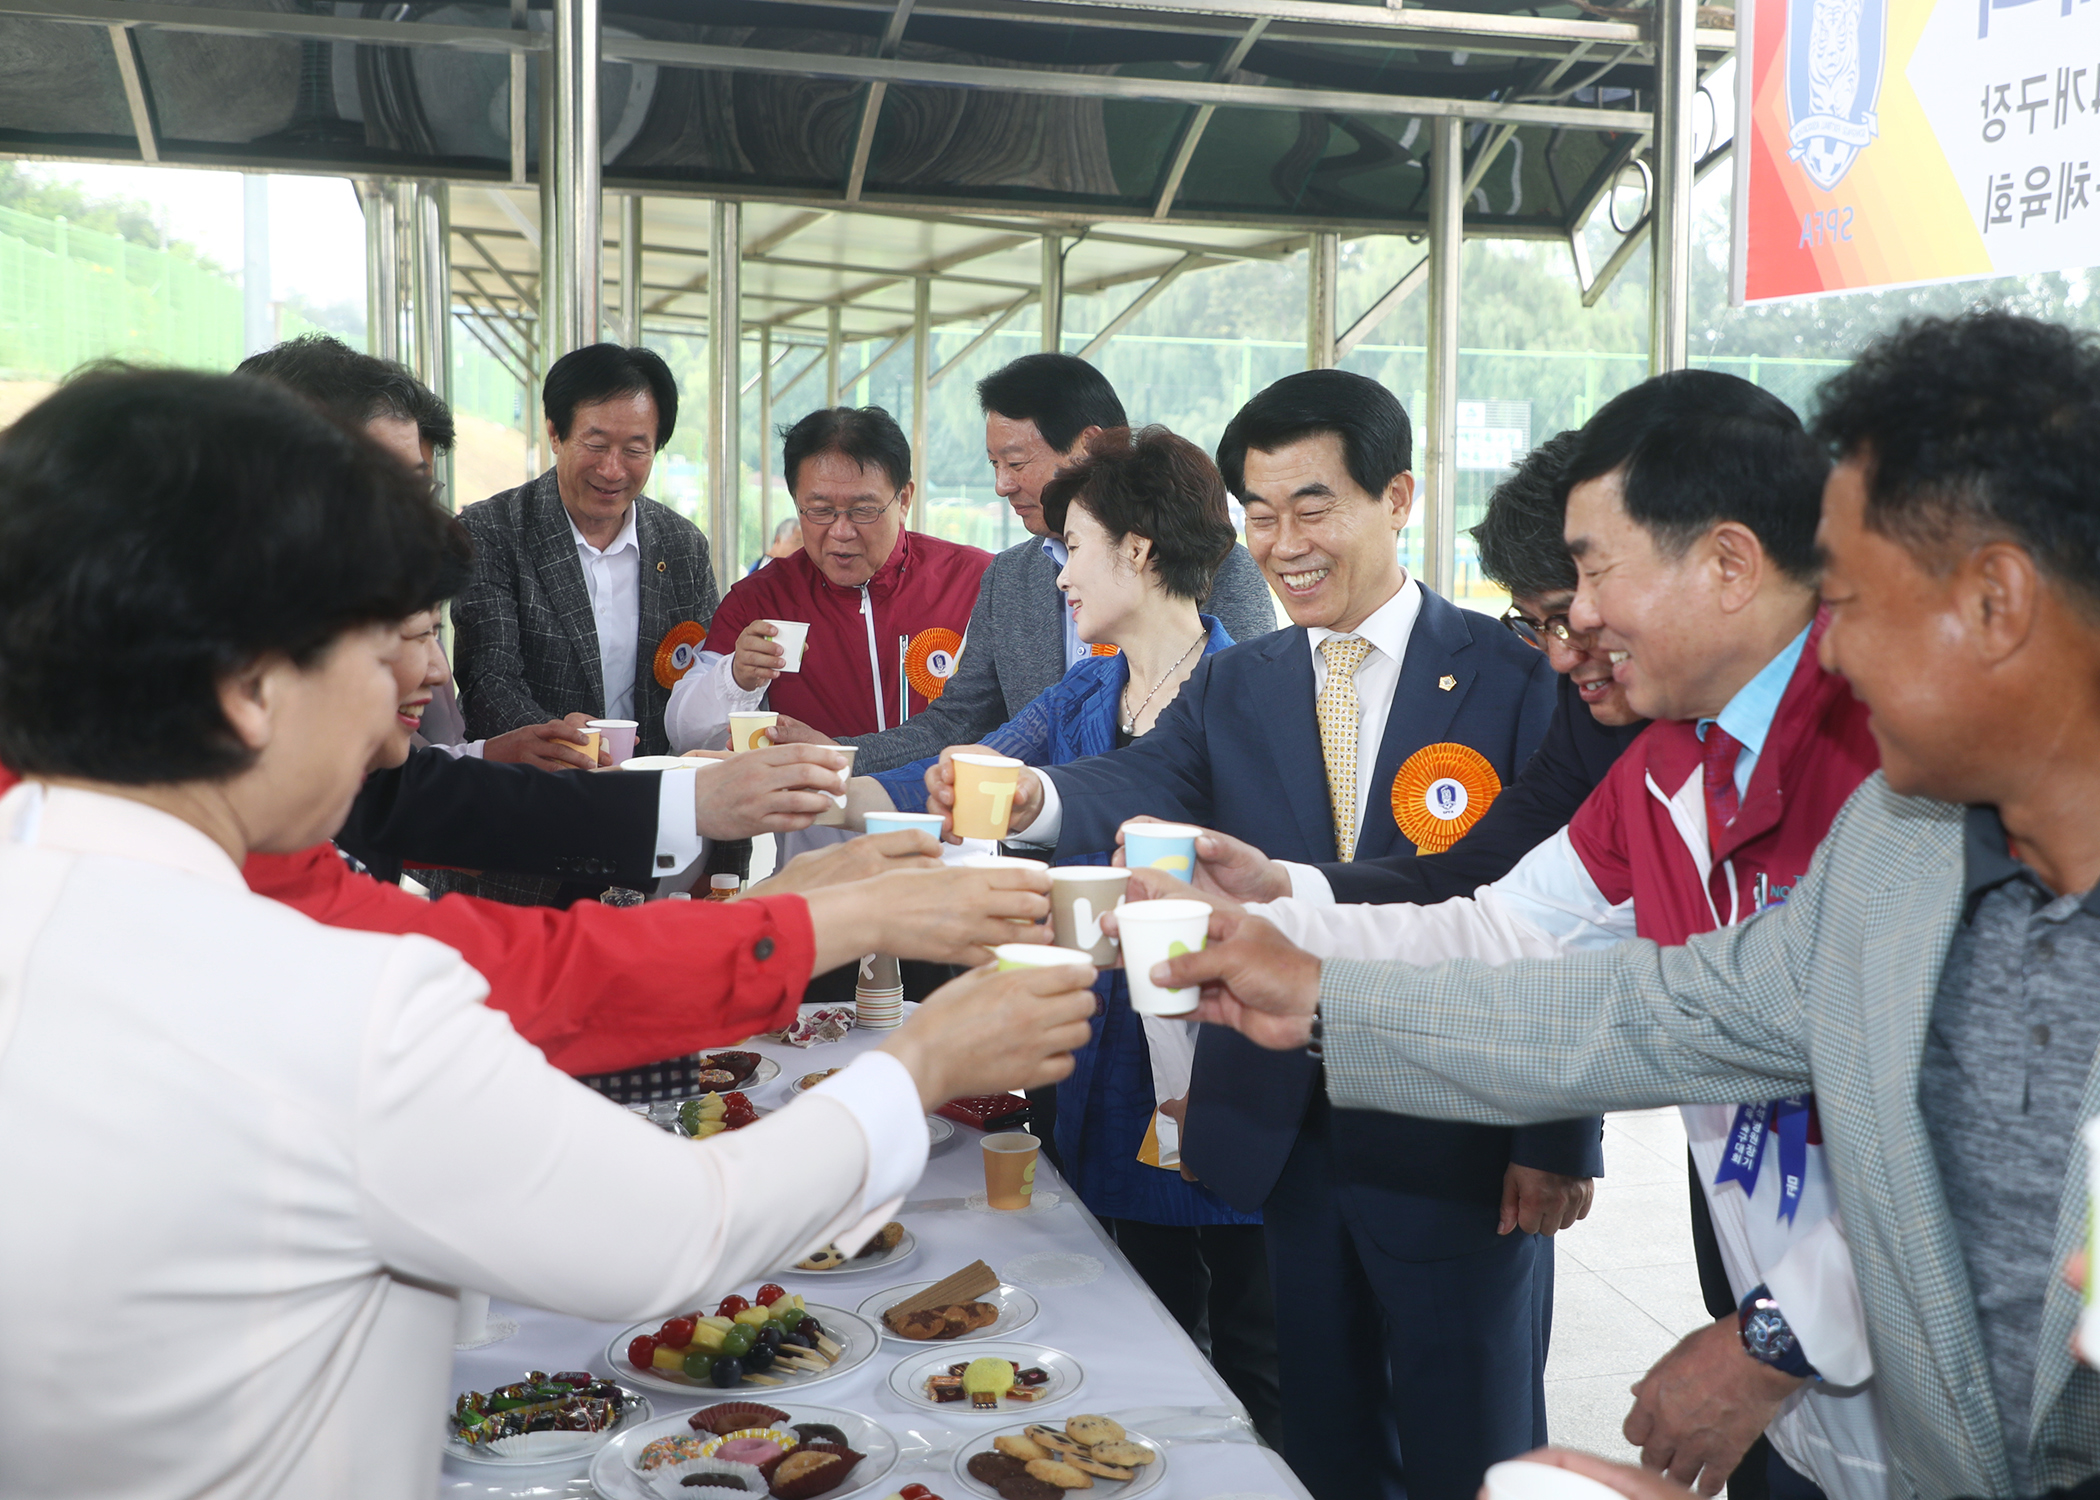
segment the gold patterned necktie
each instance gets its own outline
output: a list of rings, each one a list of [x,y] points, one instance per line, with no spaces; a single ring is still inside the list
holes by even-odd
[[[1371,649],[1368,641],[1356,636],[1335,636],[1321,642],[1319,649],[1326,667],[1326,680],[1317,698],[1317,712],[1330,795],[1338,858],[1344,862],[1353,859],[1357,835],[1356,806],[1360,705],[1353,677]]]

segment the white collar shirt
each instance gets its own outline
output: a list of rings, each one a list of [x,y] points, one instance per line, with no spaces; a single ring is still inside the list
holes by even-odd
[[[1327,665],[1320,649],[1323,641],[1340,636],[1355,636],[1368,642],[1371,648],[1354,674],[1359,709],[1354,826],[1361,830],[1366,803],[1373,790],[1370,784],[1410,637],[1421,609],[1420,585],[1408,576],[1394,595],[1351,632],[1339,632],[1322,627],[1307,627],[1315,685],[1315,701],[1327,682]]]
[[[1061,617],[1065,663],[1067,671],[1078,661],[1092,654],[1092,647],[1078,636],[1074,615],[1060,590],[1058,596],[1058,609]],[[1061,537],[1045,536],[1040,539],[1043,552],[1051,561],[1055,570],[1054,577],[1062,572],[1069,560],[1069,550]]]
[[[604,718],[633,718],[640,615],[639,590],[640,555],[637,538],[636,507],[630,506],[619,534],[602,550],[589,544],[571,518],[570,525],[592,607],[604,692]]]

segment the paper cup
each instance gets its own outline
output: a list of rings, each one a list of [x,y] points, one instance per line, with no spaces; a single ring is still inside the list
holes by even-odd
[[[833,748],[846,757],[847,765],[842,775],[841,792],[828,794],[833,805],[830,809],[818,815],[813,826],[843,826],[846,821],[847,797],[843,789],[852,777],[854,760],[858,746],[837,746]]]
[[[1055,967],[1070,965],[1093,965],[1094,961],[1088,953],[1071,948],[1034,944],[1013,943],[993,946],[997,972],[1028,968]]]
[[[580,732],[585,736],[585,742],[580,748],[595,763],[599,755],[602,737],[600,732],[596,727],[586,726]]]
[[[987,854],[978,854],[964,857],[956,862],[960,865],[968,868],[1048,870],[1049,866],[1046,861],[1023,857]]]
[[[454,1345],[478,1345],[488,1339],[490,1297],[488,1293],[462,1289],[459,1293],[455,1324]]]
[[[1018,1210],[1030,1207],[1040,1143],[1037,1137],[1023,1132],[1006,1132],[985,1136],[982,1143],[988,1207],[1002,1210]]]
[[[1489,1467],[1484,1474],[1484,1488],[1489,1500],[1619,1500],[1618,1492],[1591,1478],[1560,1467],[1518,1459],[1499,1462]]]
[[[774,643],[782,648],[786,656],[785,666],[781,669],[786,672],[799,672],[805,652],[807,638],[810,627],[808,623],[788,620],[767,619],[761,622],[775,626]]]
[[[1194,879],[1195,839],[1202,830],[1190,825],[1148,822],[1130,822],[1122,825],[1125,860],[1127,868],[1157,868],[1186,882]]]
[[[939,841],[945,825],[945,819],[938,814],[898,812],[868,813],[864,818],[865,831],[871,835],[910,830],[924,831]]]
[[[607,719],[590,721],[585,728],[599,732],[605,749],[613,764],[620,765],[632,757],[636,747],[639,725],[637,721]]]
[[[1153,966],[1171,957],[1204,949],[1212,908],[1201,901],[1168,899],[1125,903],[1118,912],[1123,960],[1134,1012],[1159,1016],[1183,1016],[1196,1009],[1200,990],[1194,986],[1166,990],[1154,984],[1149,976]]]
[[[957,754],[953,758],[955,796],[953,828],[960,837],[1003,840],[1009,832],[1009,819],[1023,762],[1005,757],[979,754]]]
[[[729,717],[730,731],[730,750],[739,752],[762,748],[762,744],[754,741],[754,737],[759,731],[776,726],[779,714],[770,711],[732,712]]]
[[[1055,942],[1063,947],[1086,952],[1097,968],[1116,964],[1120,952],[1116,939],[1102,932],[1099,919],[1103,912],[1122,906],[1130,870],[1104,866],[1066,866],[1050,871],[1053,933]]]

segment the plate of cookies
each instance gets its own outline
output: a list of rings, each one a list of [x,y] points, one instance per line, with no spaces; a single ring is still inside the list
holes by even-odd
[[[1103,1415],[1078,1415],[1060,1425],[1040,1423],[1012,1427],[964,1444],[958,1451],[954,1470],[965,1493],[997,1500],[1058,1500],[1068,1490],[1102,1490],[1101,1500],[1143,1494],[1159,1484],[1167,1466],[1161,1446]]]
[[[909,1343],[985,1341],[1008,1338],[1035,1319],[1040,1307],[1028,1291],[1002,1281],[980,1260],[940,1282],[915,1282],[891,1288],[865,1299],[856,1311],[881,1329],[883,1339]]]
[[[854,1256],[846,1256],[836,1244],[828,1245],[795,1263],[793,1268],[796,1272],[828,1276],[855,1275],[900,1265],[915,1254],[917,1246],[916,1238],[900,1223],[892,1221],[884,1225]]]
[[[932,1346],[916,1356],[899,1361],[888,1378],[889,1387],[910,1406],[956,1416],[975,1416],[1006,1420],[1075,1396],[1083,1384],[1084,1372],[1077,1359],[1057,1349],[1018,1342],[973,1343],[967,1350],[954,1351]]]

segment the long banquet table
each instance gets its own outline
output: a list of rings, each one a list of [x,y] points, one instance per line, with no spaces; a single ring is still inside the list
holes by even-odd
[[[1255,1442],[1242,1407],[1047,1161],[1038,1168],[1036,1209],[1020,1215],[969,1206],[969,1195],[984,1191],[978,1131],[958,1124],[951,1139],[934,1150],[923,1178],[897,1216],[918,1240],[917,1254],[897,1266],[850,1276],[783,1272],[770,1277],[808,1300],[851,1309],[888,1287],[936,1279],[980,1258],[1037,1298],[1041,1313],[1012,1338],[1064,1351],[1084,1369],[1083,1391],[1038,1418],[1053,1426],[1080,1412],[1108,1414],[1163,1444],[1167,1468],[1145,1500],[1290,1500],[1307,1495],[1278,1455]],[[1026,1408],[987,1419],[910,1409],[886,1384],[894,1365],[940,1346],[886,1342],[867,1363],[808,1392],[807,1403],[851,1410],[886,1428],[900,1445],[902,1459],[877,1487],[851,1493],[857,1500],[880,1500],[913,1481],[947,1500],[967,1500],[952,1471],[958,1443],[980,1452],[982,1435],[1030,1418]],[[600,1323],[496,1301],[489,1316],[518,1324],[515,1336],[455,1354],[454,1391],[485,1390],[518,1380],[528,1371],[588,1370],[621,1379],[627,1372],[607,1360],[607,1346],[624,1325]],[[445,1497],[592,1496],[587,1460],[523,1469],[499,1469],[446,1456],[440,1488]],[[771,1044],[746,1044],[781,1064],[780,1077],[746,1092],[762,1111],[784,1105],[794,1078],[843,1064],[887,1035],[854,1030],[839,1042],[803,1049]],[[700,1392],[690,1398],[649,1390],[657,1418],[709,1404]],[[1086,1500],[1112,1500],[1121,1485],[1101,1480]],[[764,1392],[746,1389],[733,1399],[769,1399]],[[969,1345],[946,1345],[967,1359]]]

